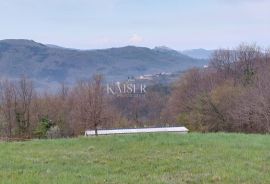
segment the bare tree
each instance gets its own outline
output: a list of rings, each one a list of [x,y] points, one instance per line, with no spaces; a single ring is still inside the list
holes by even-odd
[[[223,76],[221,77],[228,79],[226,78],[231,77],[234,72],[234,64],[236,60],[235,57],[235,52],[231,50],[227,49],[226,50],[222,49],[219,49],[214,52],[210,60],[210,67],[216,68],[215,69],[219,72],[217,73]]]
[[[237,64],[237,70],[239,74],[239,78],[241,78],[243,84],[246,85],[250,84],[254,78],[256,70],[256,67],[255,67],[258,62],[261,62],[262,57],[262,53],[260,48],[255,45],[248,45],[242,44],[237,48],[236,53],[237,61],[236,66]]]
[[[22,136],[30,136],[29,127],[30,129],[30,120],[31,106],[34,93],[32,81],[28,80],[25,76],[23,76],[18,83],[17,87],[16,85],[15,102],[15,108],[16,122],[18,127],[19,135]]]
[[[105,97],[104,91],[104,87],[102,83],[103,79],[101,75],[94,75],[93,80],[83,81],[78,82],[73,93],[75,97],[75,106],[77,113],[77,119],[79,119],[82,124],[83,131],[92,127],[95,131],[96,136],[97,134],[98,125],[99,127],[105,119],[104,114],[104,95]]]
[[[12,132],[14,128],[15,118],[14,112],[15,102],[15,87],[13,83],[8,80],[6,80],[1,82],[1,97],[0,95],[1,110],[4,116],[6,123],[6,133],[8,138],[12,137]]]
[[[92,110],[91,117],[90,116],[91,120],[89,121],[93,124],[95,131],[96,136],[97,134],[97,129],[100,124],[101,126],[102,121],[104,121],[103,113],[104,103],[104,88],[102,83],[103,79],[101,75],[95,75],[94,77],[94,81],[93,81],[89,92],[93,95],[89,94],[90,96],[88,97],[91,97],[92,95],[92,99],[89,98],[88,100],[89,100],[88,102]],[[93,92],[90,92],[91,91]]]

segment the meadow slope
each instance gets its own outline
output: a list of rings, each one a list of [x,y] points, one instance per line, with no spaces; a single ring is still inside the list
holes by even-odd
[[[223,133],[211,134],[206,134],[192,133],[184,135],[174,134],[158,133],[156,134],[146,134],[92,137],[88,138],[61,139],[55,140],[36,140],[24,142],[0,143],[0,183],[10,184],[23,183],[27,184],[34,183],[61,183],[65,184],[72,183],[141,183],[243,183],[270,183],[270,135],[262,135],[228,134]]]

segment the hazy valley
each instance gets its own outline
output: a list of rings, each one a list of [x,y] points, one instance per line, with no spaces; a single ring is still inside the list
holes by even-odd
[[[163,73],[171,73],[176,74],[187,69],[194,67],[202,67],[208,63],[208,59],[198,59],[190,57],[179,52],[165,47],[157,47],[153,49],[142,47],[129,46],[118,48],[114,48],[94,50],[80,50],[64,48],[52,45],[47,45],[28,40],[4,40],[0,41],[0,77],[16,79],[24,75],[35,81],[36,87],[52,86],[59,83],[64,82],[68,84],[72,84],[77,80],[86,79],[97,73],[104,75],[105,79],[108,81],[112,81],[125,80],[129,77],[137,77],[145,75],[153,75]]]

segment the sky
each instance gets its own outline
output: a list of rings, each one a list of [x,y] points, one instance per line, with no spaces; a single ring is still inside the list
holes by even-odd
[[[156,46],[166,46],[178,50],[201,48],[209,49],[222,48],[231,48],[243,43],[255,43],[263,47],[270,47],[270,0],[0,0],[0,39],[29,39],[48,44],[53,44],[69,48],[86,49],[96,49],[114,47],[120,47],[128,45],[142,46],[152,48]]]

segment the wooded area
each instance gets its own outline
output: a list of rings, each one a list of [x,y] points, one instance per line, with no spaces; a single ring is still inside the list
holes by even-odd
[[[0,96],[0,134],[2,138],[19,138],[23,139],[32,138],[50,138],[67,137],[83,135],[85,130],[89,129],[96,130],[99,128],[125,128],[150,126],[159,122],[159,115],[166,101],[166,95],[162,96],[159,92],[149,89],[149,93],[142,96],[133,97],[131,96],[117,96],[106,94],[103,76],[99,75],[94,75],[91,79],[83,81],[78,81],[75,86],[71,87],[62,84],[61,88],[57,93],[41,92],[37,92],[33,86],[33,82],[25,77],[23,77],[18,81],[5,80],[1,81]]]
[[[168,102],[168,107],[172,117],[185,124],[190,129],[195,131],[212,132],[222,131],[229,132],[270,133],[270,52],[262,49],[254,45],[240,45],[237,49],[231,50],[222,49],[214,52],[209,67],[205,69],[193,69],[186,73],[177,83]]]

